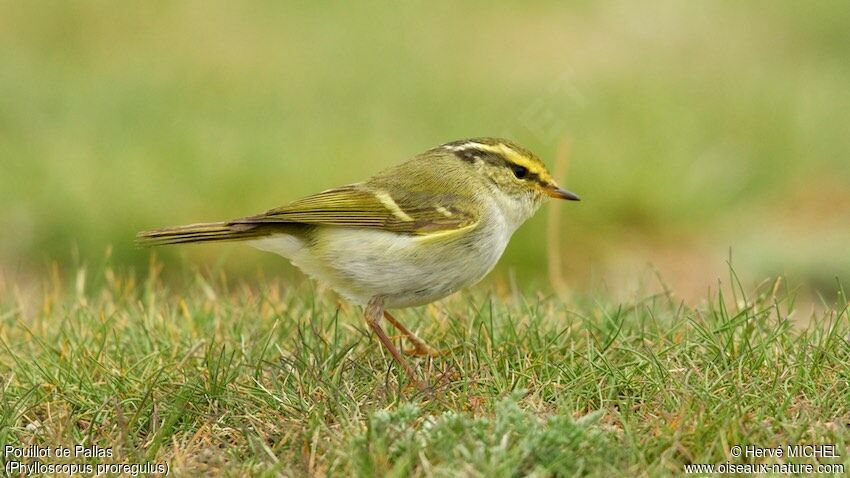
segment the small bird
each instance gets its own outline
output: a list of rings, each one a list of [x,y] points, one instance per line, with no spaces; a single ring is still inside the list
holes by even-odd
[[[428,304],[478,282],[495,266],[515,230],[536,212],[546,197],[577,201],[579,197],[557,185],[541,160],[530,151],[510,141],[496,138],[475,138],[450,142],[436,147],[381,172],[366,181],[324,191],[259,214],[227,221],[197,224],[140,232],[136,239],[142,246],[223,241],[243,241],[253,247],[282,255],[308,275],[324,283],[355,304],[364,305],[367,323],[413,383],[420,384],[413,370],[381,328],[381,318],[385,318],[413,343],[407,354],[436,356],[440,354],[402,325],[387,310]]]

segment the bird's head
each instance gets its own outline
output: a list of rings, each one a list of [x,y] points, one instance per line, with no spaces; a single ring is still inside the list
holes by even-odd
[[[576,201],[581,200],[577,195],[558,186],[544,164],[534,153],[508,140],[495,138],[473,138],[446,143],[440,147],[450,152],[473,168],[482,180],[497,197],[498,201],[507,212],[526,219],[534,213],[546,197]]]

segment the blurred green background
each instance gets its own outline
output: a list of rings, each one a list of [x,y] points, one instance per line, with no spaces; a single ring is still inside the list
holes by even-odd
[[[440,143],[469,136],[507,136],[525,145],[552,164],[561,143],[569,143],[569,166],[564,183],[585,201],[560,207],[562,272],[572,287],[621,289],[656,266],[673,288],[700,293],[725,272],[730,249],[736,267],[748,281],[779,273],[816,288],[833,289],[835,276],[850,277],[850,1],[690,2],[357,2],[94,2],[2,1],[0,13],[0,265],[13,273],[37,270],[50,262],[100,261],[111,246],[114,263],[143,267],[150,253],[132,245],[136,230],[247,215],[329,187],[361,180],[380,169]],[[545,212],[517,233],[496,276],[544,283],[547,267]],[[225,255],[226,270],[235,274],[287,268],[283,259],[235,246],[215,245],[158,251],[162,260],[201,262]]]

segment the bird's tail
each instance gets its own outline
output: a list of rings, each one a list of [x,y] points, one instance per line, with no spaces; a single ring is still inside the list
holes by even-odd
[[[145,231],[139,232],[136,237],[136,243],[141,246],[151,246],[218,241],[239,241],[266,236],[273,233],[273,228],[262,224],[246,224],[222,222],[204,223]]]

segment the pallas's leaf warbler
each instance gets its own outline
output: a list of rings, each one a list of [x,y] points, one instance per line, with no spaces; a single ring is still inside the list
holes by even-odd
[[[530,151],[510,141],[493,138],[473,138],[443,144],[377,174],[366,181],[324,191],[259,214],[231,220],[160,229],[138,233],[138,242],[153,245],[224,241],[243,241],[259,249],[282,255],[310,276],[325,283],[352,302],[364,305],[366,322],[414,383],[419,383],[414,372],[381,328],[380,321],[385,317],[414,344],[406,353],[431,356],[437,353],[395,319],[387,310],[422,305],[438,300],[482,279],[497,263],[514,231],[536,212],[546,197],[579,201],[578,196],[558,186],[540,159]]]

